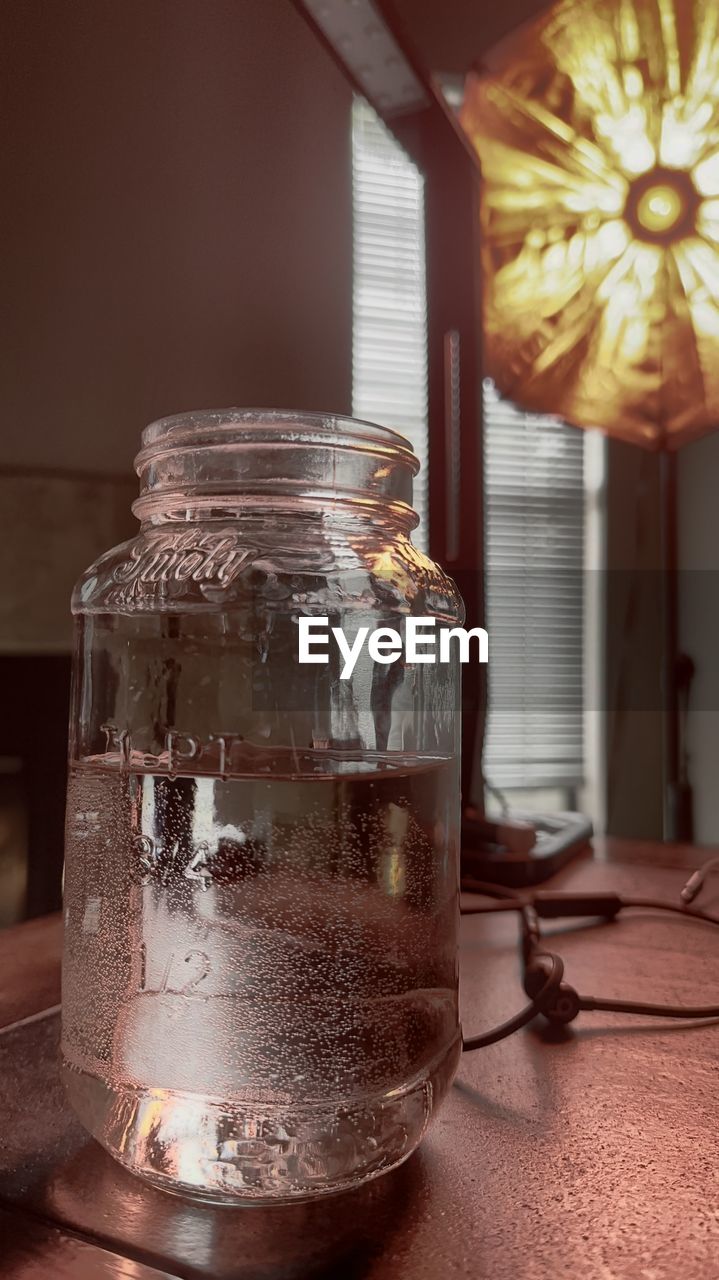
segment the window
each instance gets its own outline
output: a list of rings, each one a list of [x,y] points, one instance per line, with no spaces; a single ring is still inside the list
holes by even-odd
[[[427,508],[427,338],[424,242],[424,197],[422,176],[370,106],[362,99],[354,100],[352,136],[354,238],[353,267],[353,415],[394,428],[410,440],[422,466],[414,487],[414,502],[421,521],[413,540],[426,550]]]
[[[584,454],[585,433],[551,417],[525,413],[500,398],[492,383],[484,381],[484,428],[487,628],[490,636],[489,692],[490,704],[483,763],[486,781],[503,791],[512,789],[549,791],[556,807],[570,807],[584,779],[584,562],[585,525]]]
[[[553,807],[571,807],[584,777],[584,676],[585,546],[584,433],[552,418],[524,413],[502,400],[488,381],[484,395],[485,515],[487,534],[487,623],[490,639],[489,688],[491,701],[483,766],[488,782],[523,804],[519,792],[543,793]],[[394,426],[409,438],[423,463],[416,503],[423,518],[419,544],[424,545],[427,522],[427,388],[423,192],[422,176],[367,103],[358,98],[353,111],[354,304],[353,329],[353,413]]]

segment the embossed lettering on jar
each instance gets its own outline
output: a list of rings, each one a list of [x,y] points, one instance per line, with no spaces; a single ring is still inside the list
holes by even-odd
[[[411,544],[414,453],[400,436],[376,425],[319,416],[233,410],[168,418],[146,428],[137,462],[142,494],[133,507],[141,522],[137,537],[105,555],[83,575],[75,590],[76,642],[67,819],[63,993],[63,1073],[73,1106],[90,1132],[130,1170],[165,1189],[226,1203],[289,1200],[350,1188],[397,1165],[415,1150],[455,1071],[461,1044],[457,1008],[459,666],[372,662],[365,649],[348,681],[339,679],[338,661],[311,667],[298,662],[298,618],[322,615],[351,635],[361,626],[403,628],[409,615],[431,616],[449,627],[463,620],[455,584]]]

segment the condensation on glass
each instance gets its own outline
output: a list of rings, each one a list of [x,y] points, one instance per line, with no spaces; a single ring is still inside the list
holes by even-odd
[[[330,646],[327,666],[298,663],[298,619],[324,616],[351,639],[361,626],[403,629],[409,615],[434,616],[439,627],[463,620],[457,589],[440,569],[412,546],[412,478],[419,464],[403,438],[376,425],[322,416],[232,410],[167,418],[146,428],[137,462],[142,494],[133,507],[142,524],[136,537],[99,558],[75,589],[76,643],[68,802],[63,989],[63,1070],[72,1103],[87,1129],[127,1168],[165,1189],[232,1203],[300,1198],[352,1187],[400,1163],[415,1149],[456,1068],[461,1045],[457,1006],[459,669],[456,664],[373,663],[365,646],[350,679],[340,680],[341,654]]]

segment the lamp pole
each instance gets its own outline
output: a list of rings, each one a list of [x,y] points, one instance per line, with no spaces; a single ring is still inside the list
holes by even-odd
[[[678,529],[678,461],[676,452],[665,450],[660,457],[660,486],[662,523],[663,605],[663,678],[662,699],[664,712],[663,759],[663,834],[666,841],[692,842],[693,838],[693,795],[687,772],[686,743],[686,715],[681,714],[680,704],[686,709],[694,668],[690,658],[680,653],[678,630],[679,604]]]

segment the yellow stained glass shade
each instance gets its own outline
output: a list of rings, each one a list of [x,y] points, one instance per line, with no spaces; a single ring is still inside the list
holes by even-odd
[[[599,426],[614,435],[653,448],[672,448],[719,426],[719,0],[564,0],[505,40],[468,82],[460,119],[479,154],[483,176],[483,262],[485,305],[485,369],[504,394],[526,408],[560,415],[579,426]]]

